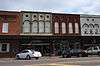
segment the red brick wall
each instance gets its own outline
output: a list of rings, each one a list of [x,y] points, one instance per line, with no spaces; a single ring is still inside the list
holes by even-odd
[[[19,35],[20,33],[20,13],[16,12],[7,12],[3,11],[5,12],[1,11],[0,12],[0,16],[6,16],[4,17],[9,16],[14,16],[15,18],[15,20],[13,21],[6,21],[8,24],[8,33],[2,33],[2,31],[3,23],[6,22],[2,19],[0,19],[0,35]]]
[[[80,28],[80,16],[79,15],[69,14],[61,14],[53,13],[52,15],[53,29],[53,33],[54,35],[63,36],[75,36],[78,35],[76,36],[80,35],[80,31],[81,33]],[[57,34],[55,34],[55,29],[54,25],[55,27],[54,23],[57,22],[59,23],[59,33]],[[73,28],[73,33],[71,34],[68,33],[69,26],[68,28],[69,21],[70,23],[71,21]],[[62,22],[65,22],[66,24],[66,34],[62,34]],[[75,25],[74,27],[75,22],[79,24],[79,33],[77,35],[75,32]]]

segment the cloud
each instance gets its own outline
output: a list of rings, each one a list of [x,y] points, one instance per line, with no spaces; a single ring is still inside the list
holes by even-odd
[[[21,10],[34,11],[46,11],[53,12],[66,13],[70,13],[85,14],[100,14],[100,0],[1,0],[0,3],[0,10],[13,10],[17,11],[15,10],[19,11]]]

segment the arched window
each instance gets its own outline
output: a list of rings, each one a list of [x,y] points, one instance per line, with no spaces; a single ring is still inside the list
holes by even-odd
[[[30,31],[30,22],[28,21],[24,21],[23,24],[23,33],[29,33]]]
[[[94,31],[94,25],[90,23],[89,26],[89,30],[90,34],[93,34],[94,33],[93,29]]]
[[[49,22],[45,22],[45,31],[46,33],[50,33],[51,31],[51,23]]]
[[[69,23],[69,33],[73,33],[73,28],[72,23]]]
[[[62,25],[62,32],[63,34],[66,33],[66,23],[63,22]]]
[[[85,23],[85,24],[82,25],[82,27],[84,34],[88,34],[88,31],[89,25]]]
[[[44,23],[45,22],[41,21],[39,23],[39,33],[43,33],[44,31]]]
[[[55,22],[55,33],[59,33],[59,26],[58,22]]]
[[[94,24],[95,32],[95,34],[98,34],[99,29],[99,25],[98,24]]]
[[[39,22],[35,21],[33,22],[32,23],[32,33],[37,33],[38,31],[38,23]]]
[[[89,27],[88,24],[86,24],[86,23],[82,25],[82,28],[88,28]]]
[[[75,33],[79,33],[79,27],[78,23],[75,23]]]
[[[89,28],[94,28],[94,25],[93,24],[89,24]]]

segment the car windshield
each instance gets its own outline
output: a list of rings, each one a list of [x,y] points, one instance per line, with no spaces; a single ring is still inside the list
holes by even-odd
[[[26,50],[24,50],[20,53],[25,53],[29,51]]]

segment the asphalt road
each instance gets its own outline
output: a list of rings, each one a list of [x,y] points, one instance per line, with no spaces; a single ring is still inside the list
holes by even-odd
[[[100,57],[96,56],[98,57],[82,57],[76,58],[78,57],[68,58],[54,57],[43,57],[37,60],[36,59],[28,60],[17,60],[13,58],[0,58],[0,66],[100,66]]]

